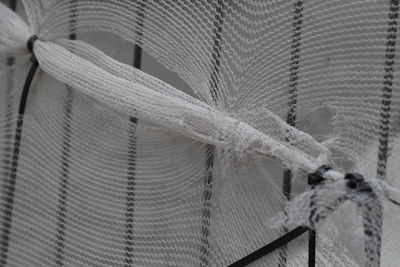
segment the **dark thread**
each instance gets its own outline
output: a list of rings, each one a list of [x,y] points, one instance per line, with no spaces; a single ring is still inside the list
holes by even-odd
[[[209,241],[210,231],[209,231],[211,216],[211,208],[212,188],[213,180],[214,158],[215,148],[211,145],[206,145],[206,155],[207,159],[206,164],[206,172],[204,178],[203,204],[202,211],[201,243],[201,249],[200,266],[204,267],[209,266],[210,254],[210,248]],[[217,104],[220,71],[221,55],[221,46],[222,34],[224,19],[225,5],[224,0],[217,0],[215,6],[214,26],[213,31],[214,35],[213,39],[212,60],[212,64],[210,82],[210,91],[212,99]]]
[[[212,69],[210,85],[210,91],[212,99],[216,102],[218,98],[218,87],[220,74],[221,52],[222,31],[223,29],[225,5],[224,0],[217,0],[215,7],[216,9],[216,13],[214,17],[214,26],[213,30],[214,36],[213,40],[212,59]]]
[[[4,207],[4,211],[2,215],[1,226],[2,224],[0,258],[0,266],[5,266],[7,262],[8,249],[12,224],[13,209],[15,190],[17,180],[19,156],[20,149],[23,129],[23,122],[27,100],[32,81],[35,73],[38,68],[38,63],[35,57],[31,56],[32,64],[25,81],[19,104],[17,120],[14,137],[13,151],[12,155],[10,175],[4,182],[3,189],[4,194],[2,196]]]
[[[378,152],[378,159],[377,174],[378,178],[384,179],[386,175],[386,169],[388,154],[390,124],[390,108],[391,102],[394,70],[392,69],[395,62],[395,49],[396,45],[399,3],[399,0],[391,0],[390,3],[388,18],[389,16],[386,41],[386,51],[384,73],[384,77],[382,95],[381,109],[380,118],[381,116],[380,125],[380,130]]]
[[[200,266],[208,266],[210,253],[209,250],[209,235],[210,235],[209,231],[211,215],[210,209],[211,209],[212,184],[213,178],[214,156],[214,147],[210,145],[207,145],[207,168],[206,173],[204,179],[203,204],[202,213],[202,223],[201,232],[202,236],[201,243],[201,259]]]
[[[298,83],[300,51],[301,41],[301,37],[303,9],[303,2],[298,0],[294,2],[294,10],[292,26],[292,32],[291,55],[290,62],[289,85],[288,111],[287,116],[287,124],[295,128],[296,124],[296,117],[297,95],[297,89]],[[292,175],[291,170],[285,169],[283,174],[282,191],[285,198],[289,201],[291,197],[291,183]],[[280,256],[278,267],[285,267],[287,263],[287,246],[283,246],[279,252]],[[287,233],[288,230],[286,226],[282,226],[282,232]],[[288,142],[292,141],[288,138],[286,138]],[[285,209],[283,213],[286,213]]]
[[[2,198],[4,201],[7,197],[7,194],[9,194],[9,187],[12,165],[11,167],[12,159],[12,148],[11,144],[12,136],[12,124],[13,109],[12,100],[13,96],[12,91],[14,87],[14,68],[15,60],[14,56],[11,55],[7,57],[6,64],[8,68],[5,100],[6,102],[6,108],[5,115],[6,121],[4,134],[3,139],[7,141],[4,144],[4,159],[2,160],[3,166],[3,174],[4,180],[2,186]],[[11,223],[11,215],[6,215],[10,210],[8,209],[9,205],[8,203],[1,209],[2,219],[2,226],[0,258],[0,266],[5,266],[7,261],[8,244],[10,227],[4,225],[10,223]],[[10,9],[14,11],[16,10],[17,1],[10,0],[9,5]]]
[[[67,214],[67,206],[69,185],[70,171],[70,157],[71,145],[70,147],[72,132],[71,126],[72,116],[72,108],[74,95],[73,90],[70,86],[66,85],[66,98],[64,106],[63,134],[62,141],[61,173],[60,174],[60,186],[58,196],[57,219],[56,228],[55,263],[57,267],[63,266],[64,258],[66,228]],[[69,39],[74,40],[76,39],[76,33],[75,35],[77,18],[76,13],[77,0],[71,0],[70,4]]]
[[[62,151],[61,167],[60,184],[59,194],[58,198],[58,202],[56,238],[56,266],[63,266],[63,258],[65,245],[66,215],[67,211],[68,189],[69,178],[70,156],[70,143],[72,132],[71,128],[72,110],[73,93],[71,88],[68,85],[66,88],[67,95],[67,99],[65,103],[64,120],[63,130]]]
[[[136,178],[135,180],[136,166],[136,132],[137,122],[136,118],[131,117],[130,120],[129,143],[128,166],[128,173],[126,207],[127,205],[126,214],[126,233],[125,262],[125,266],[129,267],[133,266],[133,249],[134,235],[133,231],[134,227],[134,210],[135,190]]]
[[[130,117],[129,120],[130,121],[129,128],[129,141],[128,162],[127,185],[126,210],[126,221],[125,225],[126,229],[125,254],[125,267],[133,267],[133,256],[134,234],[134,221],[135,193],[136,177],[135,179],[136,171],[136,132],[138,120],[134,117]],[[140,5],[137,12],[136,29],[136,43],[134,47],[134,58],[133,67],[139,69],[141,68],[142,52],[141,46],[142,40],[142,34],[144,22],[144,14],[146,3],[146,1],[142,1]]]
[[[395,51],[397,35],[397,25],[399,5],[399,0],[390,0],[388,18],[388,24],[386,42],[386,50],[382,96],[381,109],[380,131],[379,136],[377,174],[377,178],[384,179],[386,175],[386,171],[388,155],[390,123],[390,109],[392,93],[393,80],[394,72],[393,67],[395,60]],[[377,240],[379,241],[376,250],[376,254],[378,258],[376,264],[380,266],[380,258],[381,240],[383,219],[381,210],[375,212],[380,217],[376,219],[375,226],[379,231]],[[369,251],[365,250],[366,255],[370,255]],[[364,229],[366,228],[365,219],[364,221]],[[368,238],[366,242],[368,242]]]

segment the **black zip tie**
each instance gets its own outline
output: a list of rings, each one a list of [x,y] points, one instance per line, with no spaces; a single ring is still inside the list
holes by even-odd
[[[138,119],[135,117],[129,117],[128,150],[127,178],[126,197],[125,226],[125,266],[133,266],[134,260],[134,247],[136,240],[135,234],[134,234],[136,214],[136,192],[137,176],[136,172],[137,160],[136,156],[137,152],[137,131]],[[134,50],[133,67],[140,70],[142,61],[142,30],[144,22],[144,18],[146,5],[146,0],[144,0],[136,10],[137,19],[136,20],[136,32],[135,30],[136,43],[134,46]]]
[[[308,266],[315,266],[315,247],[316,243],[315,234],[315,230],[309,228],[305,226],[300,226],[288,232],[261,248],[233,263],[228,267],[238,267],[245,266],[257,260],[278,249],[286,245],[290,242],[304,233],[309,232],[309,255]],[[315,172],[308,175],[308,183],[312,189],[318,185],[325,181],[324,174],[328,171],[332,169],[329,165],[321,165]],[[316,204],[311,201],[310,205],[313,206]],[[315,209],[314,213],[317,211]]]
[[[55,236],[55,250],[54,248],[55,259],[54,263],[56,267],[63,267],[65,258],[64,256],[65,252],[67,218],[69,197],[70,169],[70,156],[72,148],[71,141],[73,131],[71,128],[73,112],[72,113],[74,96],[72,87],[66,85],[65,87],[66,93],[64,101],[64,106],[63,123],[62,130],[63,128],[62,140],[60,168],[58,199],[57,210],[57,218]],[[76,40],[76,35],[75,31],[77,20],[76,12],[77,0],[69,0],[69,22],[68,24],[69,40]]]
[[[308,266],[315,266],[316,260],[316,237],[314,229],[304,226],[299,226],[259,249],[242,258],[227,267],[239,267],[248,265],[276,250],[286,245],[290,242],[304,233],[309,231],[309,253]],[[347,181],[346,186],[351,190],[356,190],[357,192],[370,194],[375,200],[377,197],[369,183],[365,181],[363,175],[356,173],[349,173],[344,176]],[[307,182],[313,190],[327,180],[324,176],[327,171],[332,170],[330,166],[326,165],[322,165],[314,172],[309,174]],[[379,236],[373,236],[371,229],[369,214],[371,211],[369,206],[363,214],[363,219],[364,233],[367,238],[367,242],[375,242],[374,237],[380,245],[381,240]],[[315,195],[313,195],[310,204],[311,209],[310,222],[313,216],[316,216],[315,223],[325,218],[324,217],[320,217],[316,214],[315,201]],[[366,247],[366,253],[374,252],[376,254],[380,255],[380,246],[374,251]],[[349,198],[339,198],[335,206],[337,207]]]
[[[381,242],[381,237],[382,225],[380,221],[375,219],[382,217],[382,206],[370,183],[364,179],[362,175],[358,173],[347,173],[344,178],[346,181],[346,187],[357,194],[364,194],[372,201],[366,201],[362,203],[351,197],[338,198],[338,205],[347,200],[355,202],[358,207],[362,209],[362,214],[365,242],[364,248],[367,259],[367,266],[380,266]],[[325,181],[324,173],[332,168],[328,166],[323,165],[315,172],[308,175],[308,183],[314,188]],[[315,208],[311,209],[310,218],[310,224],[314,218],[315,223],[324,218],[320,218],[316,212]],[[310,206],[315,205],[315,195],[313,193]],[[312,224],[310,228],[314,228]],[[309,249],[309,253],[313,253]]]
[[[349,173],[345,175],[344,179],[348,180],[346,185],[347,185],[348,188],[355,190],[359,192],[365,192],[369,193],[372,192],[372,188],[369,183],[365,181],[363,176],[361,174],[357,173]]]
[[[34,35],[28,39],[27,46],[28,50],[32,53],[32,59],[31,57],[32,64],[25,81],[20,100],[15,131],[13,147],[13,153],[11,165],[11,171],[9,177],[5,183],[5,191],[3,199],[4,201],[4,215],[1,221],[2,230],[1,237],[1,249],[0,247],[1,258],[0,265],[2,266],[6,265],[12,224],[13,209],[15,190],[17,178],[20,148],[21,144],[23,128],[23,122],[28,95],[34,76],[38,68],[39,64],[33,53],[33,44],[38,39],[36,35]]]
[[[330,166],[326,165],[321,165],[314,173],[310,173],[308,176],[308,178],[307,183],[311,186],[315,186],[321,184],[324,180],[325,182],[324,174],[328,171],[333,169]]]
[[[28,51],[32,54],[34,54],[33,51],[33,45],[35,41],[39,39],[37,35],[33,35],[28,39],[27,43],[27,47]]]
[[[400,202],[397,201],[388,196],[385,196],[389,201],[395,205],[400,206]]]
[[[314,267],[316,262],[316,233],[314,225],[313,217],[315,216],[315,221],[317,222],[319,221],[319,217],[317,213],[316,201],[317,195],[316,191],[312,193],[310,200],[310,212],[309,219],[310,227],[309,231],[308,250],[308,267]],[[324,174],[328,171],[332,169],[331,167],[326,165],[321,165],[315,172],[308,175],[307,180],[308,184],[312,187],[310,188],[313,189],[320,184],[325,181]]]
[[[23,116],[25,112],[26,103],[28,95],[34,75],[39,65],[33,51],[33,45],[35,41],[39,39],[36,35],[32,35],[28,40],[27,43],[27,47],[28,51],[32,54],[31,61],[32,61],[32,65],[30,69],[26,78],[21,96],[18,114],[23,117]],[[20,119],[23,120],[23,118]]]
[[[305,233],[309,230],[309,228],[304,226],[300,226],[290,231],[284,235],[275,240],[263,247],[255,251],[241,259],[230,265],[227,267],[240,267],[245,266],[261,258],[283,246],[287,244],[291,241]]]

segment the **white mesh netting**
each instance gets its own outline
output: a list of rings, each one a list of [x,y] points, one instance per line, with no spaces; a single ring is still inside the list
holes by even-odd
[[[0,103],[1,217],[0,266],[227,266],[284,234],[285,230],[304,225],[317,231],[316,266],[397,266],[400,241],[398,221],[400,217],[399,195],[400,115],[399,65],[396,61],[398,0],[312,0],[308,1],[256,0],[235,1],[219,0],[118,1],[84,0],[23,0],[17,13],[5,4],[0,4]],[[189,95],[154,77],[115,59],[80,38],[92,32],[106,32],[126,42],[138,45],[161,64],[177,74],[195,94]],[[251,266],[306,266],[308,255],[307,235],[303,235],[283,249],[279,249],[254,262]],[[18,111],[25,78],[32,64],[32,53],[40,64],[28,94],[24,115]],[[307,174],[315,172],[323,163],[334,167],[322,175],[325,181],[311,188],[307,186]],[[283,170],[292,181],[293,198],[288,202],[282,189]],[[329,122],[328,130],[320,131],[309,122],[318,118]],[[31,54],[26,47],[31,35],[38,35]],[[366,180],[358,180],[345,174],[359,172]]]

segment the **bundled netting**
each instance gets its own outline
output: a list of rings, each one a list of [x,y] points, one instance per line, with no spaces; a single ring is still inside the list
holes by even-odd
[[[16,1],[0,5],[0,149],[1,170],[0,266],[228,266],[294,229],[302,235],[253,262],[253,266],[314,266],[310,257],[315,249],[316,266],[396,266],[400,243],[399,165],[400,155],[400,107],[399,66],[396,58],[399,0],[312,0],[308,1],[258,0],[231,1],[225,0],[112,1],[90,0],[23,0],[20,13],[15,12]],[[194,94],[190,95],[132,66],[119,62],[81,38],[91,32],[106,32],[145,51],[161,64],[178,75]]]

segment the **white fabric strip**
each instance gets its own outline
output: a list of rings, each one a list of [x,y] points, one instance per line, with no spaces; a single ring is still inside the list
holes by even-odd
[[[305,140],[315,146],[315,150],[320,151],[317,157],[306,154],[287,143],[273,138],[264,134],[245,123],[229,116],[219,111],[205,103],[187,95],[155,78],[144,74],[127,65],[117,62],[94,48],[81,42],[73,42],[63,41],[59,43],[69,46],[73,44],[75,53],[82,55],[86,54],[94,63],[70,52],[61,46],[53,42],[37,40],[34,45],[34,52],[43,70],[55,78],[79,90],[85,94],[127,115],[136,117],[149,123],[160,125],[194,139],[225,149],[232,150],[238,155],[248,154],[254,152],[270,158],[281,160],[287,167],[301,168],[311,172],[327,160],[328,150],[307,134],[289,126],[277,116],[270,112],[268,116],[277,121],[280,126],[295,135],[298,139]],[[20,17],[2,4],[0,10],[1,17],[0,21],[1,45],[1,50],[22,50],[32,33],[30,28]],[[140,80],[146,80],[146,85],[136,82]],[[132,73],[130,80],[125,78],[128,73]],[[149,85],[156,85],[149,89]]]
[[[154,77],[113,59],[85,42],[59,39],[64,32],[60,30],[70,19],[69,2],[58,1],[47,13],[36,1],[24,1],[25,10],[28,23],[9,9],[0,3],[0,53],[11,52],[18,55],[27,54],[26,42],[34,33],[40,38],[34,44],[34,53],[44,74],[52,77],[102,104],[128,116],[138,118],[141,123],[155,124],[171,131],[177,132],[192,139],[215,146],[218,150],[245,162],[243,158],[247,156],[261,156],[280,161],[288,168],[313,172],[322,164],[330,163],[330,151],[325,145],[321,144],[308,134],[290,126],[277,115],[269,103],[263,105],[256,102],[247,109],[251,111],[248,115],[225,111],[224,106],[212,105],[190,96],[162,81]],[[355,193],[349,193],[343,174],[335,171],[328,171],[324,176],[328,181],[315,189],[301,194],[290,202],[289,218],[284,214],[281,224],[292,223],[294,227],[300,224],[306,225],[310,223],[310,199],[317,195],[318,209],[317,216],[337,209],[333,204],[339,196],[352,197]],[[97,30],[108,25],[108,30],[132,43],[133,28],[128,26],[131,19],[129,12],[123,16],[125,9],[123,3],[132,8],[129,1],[123,2],[108,7],[109,2],[103,2],[104,6],[95,6],[92,2],[82,1],[80,10],[84,20],[81,26],[86,30]],[[389,196],[398,203],[399,195],[395,189],[376,179],[368,179],[381,202],[387,205]],[[261,209],[274,208],[268,200],[281,196],[271,188],[260,193],[262,200],[267,199]],[[251,75],[245,78],[263,86],[277,86]],[[199,69],[207,69],[210,53],[204,48],[204,59]],[[94,18],[99,19],[98,13],[116,20],[97,24]],[[209,73],[205,72],[205,78],[198,83],[209,91]],[[261,131],[255,122],[250,120],[250,116],[259,117],[265,127]],[[194,41],[190,38],[186,38],[187,42],[200,47],[204,44],[200,40]],[[250,177],[254,183],[256,177],[249,175],[245,177],[240,176],[241,181],[247,182]],[[221,95],[222,103],[224,96],[233,86],[228,84]],[[246,92],[257,100],[264,98],[253,92]],[[105,15],[101,12],[109,9],[115,11],[112,16]],[[157,6],[150,4],[149,11],[158,12]],[[96,16],[91,14],[93,6],[99,10]],[[253,202],[248,192],[244,201]],[[269,127],[279,133],[274,135],[268,131]],[[180,40],[181,38],[168,36],[167,39]],[[271,64],[275,68],[281,68],[281,65]],[[240,56],[232,53],[234,60]],[[363,137],[357,131],[356,138]],[[192,75],[199,78],[199,72]],[[266,175],[259,176],[266,181]],[[334,97],[331,104],[336,106]],[[186,31],[195,35],[196,31]],[[232,190],[232,195],[236,195],[236,191]],[[189,68],[186,73],[193,73]],[[356,106],[352,100],[351,107]],[[263,107],[269,107],[273,112]],[[121,20],[122,27],[118,27]],[[252,85],[245,87],[252,89]],[[356,129],[349,128],[349,132]],[[308,96],[303,93],[304,99]],[[238,100],[239,105],[244,104]]]
[[[191,99],[176,89],[165,84],[166,91],[173,92],[169,94],[155,91],[139,83],[122,78],[122,74],[117,76],[98,66],[70,52],[59,45],[50,42],[36,41],[34,49],[35,54],[42,69],[50,75],[65,83],[127,115],[136,117],[142,120],[160,125],[194,139],[217,146],[228,149],[230,145],[235,146],[231,149],[239,154],[246,153],[253,151],[270,158],[279,159],[286,165],[299,167],[309,171],[314,170],[321,163],[320,159],[312,157],[292,147],[285,142],[281,142],[261,133],[244,122],[239,121],[195,99]],[[100,52],[96,51],[101,65],[106,65],[108,69],[114,69],[114,73],[123,66]],[[296,130],[296,132],[309,140],[313,140],[311,136]],[[315,146],[320,148],[320,152],[328,152],[323,147],[314,141]],[[78,51],[83,47],[81,41],[79,46],[75,46],[74,51]],[[136,74],[141,73],[126,65],[124,69],[128,68]],[[154,77],[153,83],[163,83]],[[322,155],[321,159],[325,159],[326,155]],[[273,119],[280,120],[277,116]],[[289,130],[292,127],[286,126]],[[151,76],[147,76],[147,81]],[[282,121],[282,125],[286,124]]]

